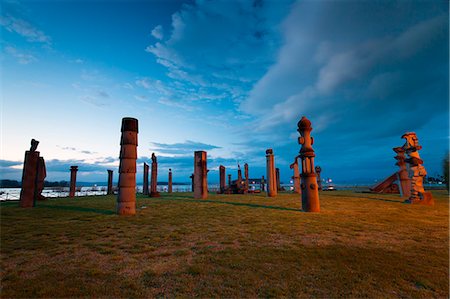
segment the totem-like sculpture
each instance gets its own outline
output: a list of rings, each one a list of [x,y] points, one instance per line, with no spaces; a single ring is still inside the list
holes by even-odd
[[[204,151],[195,151],[194,156],[194,198],[199,199],[205,199],[208,197],[207,174],[208,170],[207,169],[207,153]]]
[[[402,147],[405,152],[408,156],[405,160],[409,167],[409,174],[411,181],[411,194],[409,198],[404,202],[409,203],[418,203],[428,205],[433,205],[434,203],[433,199],[430,192],[425,192],[423,185],[423,179],[427,174],[427,173],[423,165],[423,160],[421,159],[418,151],[423,147],[419,145],[417,135],[413,132],[407,132],[402,136],[406,141]]]
[[[44,187],[44,180],[46,176],[45,162],[37,150],[36,152],[39,141],[32,139],[31,142],[30,150],[25,152],[24,164],[22,178],[22,185],[19,202],[19,206],[24,208],[29,207],[34,207],[36,200],[42,200],[46,199],[41,193]]]
[[[316,175],[314,171],[314,160],[315,154],[312,146],[314,141],[310,134],[312,130],[311,123],[304,115],[298,123],[298,131],[300,135],[298,141],[302,146],[299,155],[302,161],[301,185],[302,201],[302,210],[308,212],[320,212],[320,207],[318,189]]]
[[[300,182],[300,176],[298,164],[298,157],[299,156],[295,157],[294,164],[293,162],[290,166],[290,169],[293,169],[294,173],[294,174],[292,177],[293,181],[294,193],[298,193],[299,194],[301,193]]]
[[[238,169],[237,182],[236,182],[238,189],[241,189],[242,185],[242,173],[239,163],[238,165]]]
[[[152,158],[151,156],[152,161],[151,168],[151,175],[150,186],[151,184],[150,191],[150,196],[153,197],[160,197],[160,193],[157,190],[157,159],[154,153],[152,153]]]
[[[169,167],[168,182],[168,193],[172,193],[172,171]]]
[[[149,195],[149,166],[148,164],[144,162],[143,169],[143,194],[145,195]]]
[[[265,180],[264,176],[262,176],[260,184],[260,187],[261,191],[265,191]]]
[[[107,170],[108,174],[108,178],[107,191],[107,195],[113,194],[113,170]]]
[[[78,166],[71,166],[70,169],[71,173],[70,180],[70,184],[69,197],[73,197],[75,196],[76,188],[76,177],[78,169]]]
[[[232,181],[231,178],[231,174],[228,174],[228,188],[231,188]]]
[[[397,179],[400,183],[400,195],[403,197],[407,197],[408,199],[411,195],[411,180],[409,177],[407,168],[405,160],[405,150],[401,147],[396,147],[392,149],[398,154],[394,157],[397,161],[396,164],[400,169],[397,173]]]
[[[219,168],[219,178],[220,188],[219,193],[222,194],[225,192],[226,184],[226,177],[225,170],[226,170],[224,166],[222,165],[220,165]]]
[[[277,195],[277,184],[275,168],[274,157],[273,150],[271,149],[267,149],[266,152],[266,165],[267,185],[267,196],[272,197],[278,196]]]
[[[246,164],[245,162],[244,167],[245,180],[244,193],[248,193],[249,187],[249,170],[247,162]]]
[[[280,175],[280,171],[279,168],[276,168],[276,185],[277,191],[281,191]]]
[[[318,189],[319,191],[322,190],[322,185],[321,172],[321,168],[320,166],[316,166],[315,169],[317,180]]]
[[[194,187],[195,183],[194,178],[195,177],[194,174],[190,174],[192,175],[188,178],[191,178],[191,192],[194,192]]]
[[[117,202],[117,214],[122,215],[135,215],[136,211],[136,163],[137,157],[138,135],[138,120],[134,118],[123,118],[122,123],[121,132],[122,132],[120,145],[121,144],[119,171],[118,193]]]

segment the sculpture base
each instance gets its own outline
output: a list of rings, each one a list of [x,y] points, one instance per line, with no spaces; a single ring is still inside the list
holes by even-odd
[[[135,215],[136,213],[136,203],[134,202],[120,202],[117,204],[117,208],[116,213],[119,215]]]
[[[161,196],[159,192],[151,192],[149,196],[152,197],[160,197]]]
[[[404,203],[413,204],[418,204],[422,205],[433,206],[434,204],[434,200],[431,193],[432,192],[426,191],[422,194],[423,198],[421,199],[408,199],[404,201]]]

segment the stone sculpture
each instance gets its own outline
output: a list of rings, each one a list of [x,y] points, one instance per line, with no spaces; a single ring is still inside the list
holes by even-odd
[[[107,170],[108,174],[108,180],[107,191],[107,195],[113,194],[113,170]]]
[[[76,188],[76,177],[78,169],[78,166],[71,166],[70,169],[71,174],[70,177],[70,182],[69,197],[73,197],[75,196]]]
[[[190,179],[191,177],[191,191],[194,192],[194,187],[195,183],[194,178],[195,177],[194,174],[191,174]]]
[[[155,154],[153,152],[151,157],[152,161],[151,168],[150,190],[150,197],[160,197],[160,193],[157,190],[157,159]]]
[[[34,207],[36,203],[36,200],[42,200],[46,199],[41,193],[44,187],[44,180],[46,176],[45,162],[37,150],[36,152],[39,141],[32,139],[31,142],[30,150],[25,152],[23,171],[22,178],[22,184],[19,201],[19,206],[24,208],[29,207]]]
[[[204,151],[195,151],[194,156],[194,198],[199,199],[206,199],[208,196],[207,173],[208,172],[207,167],[207,153]]]
[[[172,193],[172,171],[169,167],[168,182],[168,193]]]
[[[396,161],[397,160],[396,164],[400,169],[397,173],[397,179],[400,183],[400,189],[399,189],[401,197],[408,197],[408,199],[411,195],[411,180],[409,177],[407,168],[405,160],[405,150],[401,147],[397,147],[392,149],[398,154],[395,157]]]
[[[263,175],[260,182],[260,187],[261,191],[265,191],[265,179]]]
[[[236,184],[237,184],[239,190],[242,186],[242,173],[239,163],[238,165],[238,171],[237,178],[238,176],[237,180]]]
[[[244,185],[244,193],[248,193],[249,187],[249,170],[248,165],[246,162],[244,165],[245,184]]]
[[[228,174],[228,188],[230,188],[232,183],[231,176],[231,174]]]
[[[278,196],[277,195],[277,184],[275,168],[274,157],[273,150],[271,149],[267,149],[266,152],[266,165],[267,185],[267,196],[272,197]]]
[[[321,168],[320,166],[316,166],[315,169],[317,181],[318,189],[319,191],[322,190],[322,185],[321,172]]]
[[[145,195],[149,195],[149,166],[148,164],[144,162],[143,169],[143,194]]]
[[[121,137],[121,149],[119,159],[120,159],[119,168],[119,176],[117,204],[117,214],[122,215],[135,215],[136,211],[136,163],[137,157],[138,135],[138,120],[134,118],[127,118],[122,118]]]
[[[280,177],[280,172],[279,168],[276,168],[276,185],[277,191],[280,191],[281,190]]]
[[[293,169],[294,173],[294,174],[292,177],[293,181],[294,193],[298,193],[299,194],[301,193],[300,182],[300,176],[298,164],[298,157],[299,156],[295,157],[294,164],[293,162],[290,166],[290,169]]]
[[[312,147],[314,140],[310,134],[312,130],[311,123],[304,115],[298,123],[298,131],[300,135],[298,141],[302,146],[299,155],[302,161],[301,185],[302,201],[302,210],[308,212],[320,212],[320,207],[318,189],[314,165],[315,154]]]
[[[407,132],[400,138],[404,138],[406,141],[402,148],[408,156],[408,157],[405,161],[409,167],[409,177],[411,180],[411,194],[409,198],[404,202],[416,204],[415,203],[427,205],[433,205],[434,201],[430,192],[425,192],[423,185],[423,179],[427,174],[427,173],[423,165],[423,161],[420,157],[419,150],[423,148],[420,146],[415,132]]]
[[[225,192],[226,186],[226,181],[225,176],[226,178],[225,171],[226,170],[225,167],[222,165],[220,165],[219,168],[219,178],[220,188],[219,193],[222,194]]]

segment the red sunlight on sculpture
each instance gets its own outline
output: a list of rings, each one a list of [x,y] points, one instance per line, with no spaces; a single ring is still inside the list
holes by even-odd
[[[138,140],[137,136],[138,132],[138,120],[134,118],[123,118],[121,130],[122,134],[120,143],[121,147],[119,159],[120,160],[119,169],[119,179],[118,188],[119,186],[117,201],[117,214],[122,215],[135,215],[136,211],[136,168],[137,152]]]
[[[313,138],[310,134],[312,130],[311,123],[304,115],[298,123],[298,131],[300,135],[298,141],[302,146],[299,155],[302,161],[301,185],[302,201],[302,210],[306,212],[320,212],[320,207],[318,189],[317,180],[315,172],[314,162],[315,154],[312,146],[314,142]]]

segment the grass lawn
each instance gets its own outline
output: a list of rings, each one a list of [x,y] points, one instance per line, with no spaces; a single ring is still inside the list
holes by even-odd
[[[56,199],[38,203],[37,208],[23,209],[13,202],[1,203],[1,297],[247,297],[396,297],[449,298],[449,199],[446,191],[432,191],[437,205],[433,207],[403,204],[398,195],[367,194],[338,191],[320,193],[322,213],[305,213],[300,211],[299,195],[284,193],[273,199],[260,195],[210,195],[208,200],[194,200],[191,193],[162,194],[161,198],[150,198],[137,195],[137,216],[120,217],[114,214],[116,197],[108,196]]]

